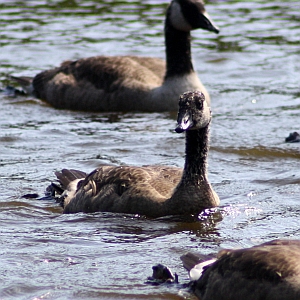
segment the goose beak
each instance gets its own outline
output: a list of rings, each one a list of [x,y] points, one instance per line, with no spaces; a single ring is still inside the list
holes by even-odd
[[[184,130],[180,124],[179,123],[175,129],[176,132],[178,133],[182,133]]]
[[[193,123],[191,118],[189,114],[185,114],[182,118],[178,118],[178,123],[175,129],[176,132],[179,133],[183,133],[181,132],[188,130],[191,126],[192,128]]]
[[[208,13],[206,12],[204,12],[203,15],[204,20],[201,21],[204,21],[205,25],[204,25],[203,29],[205,29],[209,31],[214,32],[218,34],[220,30],[218,26],[217,27],[211,19]]]

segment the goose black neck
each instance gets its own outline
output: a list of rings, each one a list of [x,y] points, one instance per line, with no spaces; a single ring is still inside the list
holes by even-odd
[[[169,78],[169,77],[187,74],[193,71],[193,68],[191,56],[191,37],[190,32],[186,32],[175,29],[167,18],[165,25],[165,32],[166,54],[166,70],[165,79]]]
[[[201,129],[197,130],[190,130],[186,132],[186,153],[184,170],[183,174],[183,178],[182,178],[184,182],[197,182],[205,180],[207,175],[207,160],[209,144],[209,138],[208,140],[209,132],[209,125]]]

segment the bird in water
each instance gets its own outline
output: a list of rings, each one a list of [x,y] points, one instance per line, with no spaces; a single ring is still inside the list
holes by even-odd
[[[285,138],[285,142],[290,143],[295,143],[300,142],[300,134],[297,132],[294,132],[290,133],[288,137]]]
[[[207,174],[207,160],[209,145],[209,128],[211,120],[211,112],[205,100],[204,94],[198,91],[184,93],[180,96],[176,132],[179,133],[186,132],[186,151],[184,169],[168,166],[151,165],[145,166],[120,166],[102,165],[89,174],[81,171],[65,169],[55,173],[61,187],[51,184],[61,195],[60,200],[64,209],[64,213],[71,213],[84,212],[88,213],[100,211],[136,214],[145,215],[151,217],[157,217],[169,215],[198,215],[203,209],[219,206],[219,198],[209,182]]]
[[[221,250],[215,258],[210,257],[206,257],[200,254],[187,253],[181,257],[184,267],[189,271],[191,282],[191,289],[199,299],[204,300],[300,300],[300,240],[273,240],[251,248],[232,250]]]
[[[219,29],[210,18],[206,11],[202,0],[172,0],[166,12],[165,27],[164,32],[165,36],[166,62],[158,58],[133,56],[97,56],[79,59],[74,61],[65,61],[58,67],[41,72],[33,78],[11,76],[12,79],[18,81],[28,93],[47,102],[55,108],[88,111],[177,111],[176,99],[182,91],[193,90],[199,90],[203,92],[209,106],[210,102],[209,94],[199,79],[193,67],[191,55],[191,31],[200,28],[217,33]]]

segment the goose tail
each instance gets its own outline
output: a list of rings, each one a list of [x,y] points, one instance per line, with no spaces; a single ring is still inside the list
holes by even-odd
[[[211,259],[212,257],[212,256],[200,254],[196,254],[189,252],[180,257],[181,260],[185,269],[188,271],[189,271],[193,268],[198,264]]]
[[[64,190],[68,187],[70,183],[76,180],[80,180],[84,179],[87,175],[87,173],[78,170],[72,169],[63,169],[63,170],[55,172],[55,174],[60,184]]]
[[[188,270],[189,274],[190,280],[194,281],[199,279],[207,268],[217,260],[213,256],[209,255],[196,254],[188,252],[180,257],[180,258],[183,263],[184,268]]]
[[[55,174],[58,180],[58,183],[52,183],[46,188],[45,195],[42,199],[53,199],[63,207],[65,206],[66,202],[70,200],[75,194],[77,190],[78,184],[83,179],[88,175],[86,173],[81,171],[72,169],[68,170],[69,169],[63,169],[63,170],[55,172]]]
[[[22,76],[19,77],[10,75],[9,77],[11,80],[16,82],[21,85],[22,88],[26,94],[30,95],[34,95],[33,80],[33,78],[32,77]]]

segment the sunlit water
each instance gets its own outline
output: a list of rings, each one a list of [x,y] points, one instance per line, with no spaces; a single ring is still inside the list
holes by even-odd
[[[209,162],[209,178],[221,199],[220,214],[201,216],[199,221],[164,218],[154,220],[136,216],[106,213],[62,215],[59,207],[54,202],[20,198],[27,193],[43,193],[48,184],[55,179],[54,171],[64,168],[76,168],[89,172],[101,163],[132,164],[162,164],[183,166],[184,137],[173,132],[175,125],[175,113],[127,113],[123,114],[85,113],[57,110],[31,97],[10,97],[0,94],[0,194],[0,245],[0,299],[181,299],[188,296],[185,290],[176,285],[154,286],[144,284],[154,264],[163,262],[177,272],[180,283],[188,283],[187,272],[182,268],[179,256],[189,250],[206,253],[215,252],[221,247],[245,247],[276,238],[299,238],[300,188],[299,164],[300,143],[287,144],[283,141],[290,132],[300,130],[299,118],[300,112],[300,3],[291,1],[210,1],[206,7],[214,21],[222,29],[219,35],[199,30],[193,33],[193,57],[196,69],[211,95],[213,116]],[[139,1],[79,1],[62,1],[3,1],[0,5],[1,34],[0,71],[1,87],[11,84],[7,79],[8,74],[33,76],[40,71],[58,65],[61,61],[99,54],[128,54],[164,57],[162,29],[165,9],[168,1],[151,0]]]

